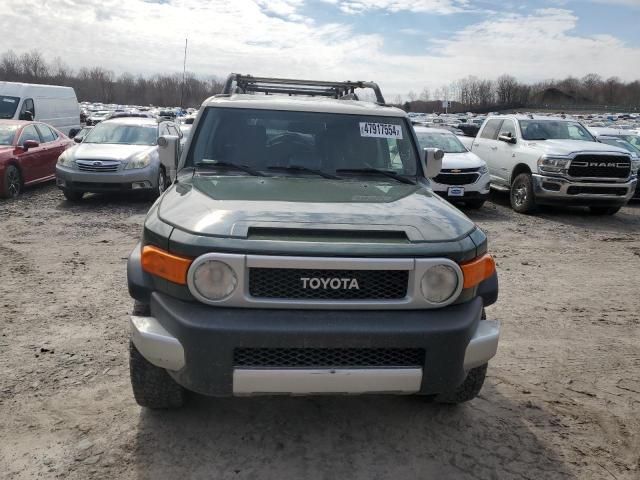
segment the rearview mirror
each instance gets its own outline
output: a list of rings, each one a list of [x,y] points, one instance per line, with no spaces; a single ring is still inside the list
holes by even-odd
[[[515,137],[512,137],[508,135],[499,135],[498,140],[511,144],[516,144],[517,141]]]
[[[436,148],[424,148],[423,153],[421,157],[423,170],[425,177],[431,179],[437,176],[440,172],[442,168],[442,161],[445,153],[441,150]]]
[[[36,148],[39,147],[39,143],[37,141],[33,140],[26,140],[23,144],[23,149],[26,151],[30,149]]]

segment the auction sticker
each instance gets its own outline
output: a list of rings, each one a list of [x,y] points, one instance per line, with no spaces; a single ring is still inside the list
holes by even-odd
[[[403,139],[401,125],[377,123],[360,122],[360,133],[361,137],[387,138],[394,139]]]

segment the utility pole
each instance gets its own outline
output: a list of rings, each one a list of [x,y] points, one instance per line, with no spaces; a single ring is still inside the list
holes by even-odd
[[[186,37],[185,39],[184,59],[183,66],[183,73],[181,89],[180,107],[182,110],[183,106],[184,92],[186,73],[186,68],[187,50],[188,40]]]

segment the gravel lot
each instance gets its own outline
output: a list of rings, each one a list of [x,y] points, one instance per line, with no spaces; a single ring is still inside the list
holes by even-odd
[[[613,217],[593,217],[584,210],[546,210],[535,218],[513,214],[504,195],[496,195],[481,211],[468,213],[490,236],[490,249],[497,257],[501,286],[500,302],[488,310],[489,317],[503,321],[502,341],[480,398],[460,407],[438,406],[407,397],[353,397],[209,399],[195,396],[185,410],[173,412],[144,412],[133,402],[128,375],[128,316],[132,303],[126,290],[125,259],[137,241],[149,203],[138,199],[91,196],[82,205],[69,205],[53,184],[28,190],[19,200],[0,202],[0,477],[11,479],[49,478],[186,479],[394,479],[398,478],[639,479],[640,469],[640,204],[629,206]]]

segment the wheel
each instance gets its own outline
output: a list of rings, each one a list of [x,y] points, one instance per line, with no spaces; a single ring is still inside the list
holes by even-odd
[[[63,192],[64,195],[67,200],[73,202],[78,202],[82,200],[84,195],[84,192],[66,189],[64,189]]]
[[[452,392],[440,394],[435,397],[436,403],[457,404],[469,401],[475,398],[478,394],[483,386],[486,375],[488,364],[484,364],[469,371],[466,378],[463,383]]]
[[[130,376],[133,393],[136,401],[140,406],[155,409],[164,409],[179,408],[184,404],[186,395],[185,389],[173,380],[165,370],[150,363],[143,357],[132,342],[130,342]]]
[[[517,176],[512,183],[510,194],[511,205],[514,211],[521,213],[533,213],[536,209],[536,204],[533,189],[533,184],[531,175],[528,173],[522,173]]]
[[[151,191],[149,195],[150,200],[154,200],[158,198],[158,197],[162,195],[168,186],[168,179],[165,171],[162,167],[159,170],[156,189]]]
[[[464,202],[467,208],[472,209],[480,209],[484,205],[485,201],[484,199],[476,199],[472,200],[468,200]]]
[[[595,215],[613,215],[617,213],[621,208],[622,207],[595,207],[591,206],[593,207],[589,207],[591,213]]]
[[[18,197],[22,190],[22,180],[20,172],[18,168],[14,165],[10,165],[6,168],[3,183],[4,198],[14,198]]]

